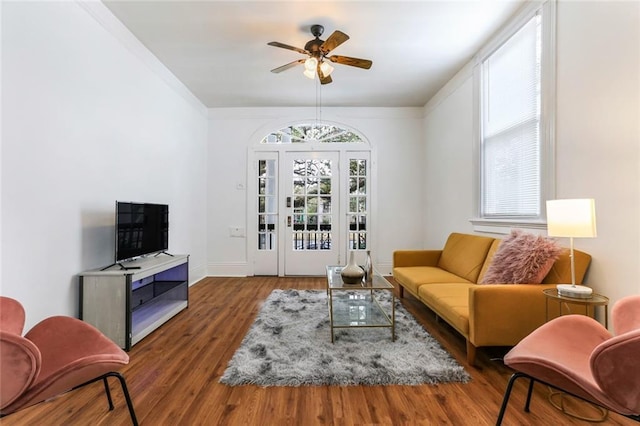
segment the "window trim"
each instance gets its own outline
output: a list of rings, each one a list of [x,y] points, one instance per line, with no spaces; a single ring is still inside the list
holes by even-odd
[[[504,234],[509,233],[511,228],[521,228],[538,230],[546,228],[546,215],[544,205],[546,200],[555,198],[555,132],[556,110],[556,0],[551,0],[529,2],[480,50],[473,60],[473,160],[476,183],[474,187],[474,212],[471,221],[474,231]],[[481,119],[482,62],[486,59],[509,39],[537,13],[542,13],[542,56],[541,83],[540,150],[541,177],[540,188],[540,216],[528,218],[488,218],[481,215],[482,170],[481,165]]]

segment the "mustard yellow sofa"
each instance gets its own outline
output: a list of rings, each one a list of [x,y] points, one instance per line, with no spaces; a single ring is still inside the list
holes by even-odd
[[[571,283],[569,250],[565,250],[555,262],[541,284],[480,284],[501,241],[490,237],[466,234],[452,233],[442,250],[398,250],[393,253],[393,278],[399,285],[399,296],[403,298],[405,289],[466,338],[467,362],[475,364],[476,348],[488,346],[513,346],[546,321],[547,313],[543,289],[554,288],[557,283]],[[581,284],[591,260],[591,256],[575,249],[574,254],[575,262],[576,282]],[[558,304],[549,302],[549,317],[558,316]]]

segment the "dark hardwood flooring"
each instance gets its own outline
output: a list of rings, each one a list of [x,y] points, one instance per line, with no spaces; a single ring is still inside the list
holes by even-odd
[[[411,296],[406,296],[402,302],[418,320],[471,374],[472,380],[468,384],[455,383],[432,386],[352,386],[282,387],[263,388],[255,386],[228,387],[217,382],[253,321],[261,304],[272,290],[277,288],[324,289],[325,281],[323,277],[296,278],[252,277],[248,278],[206,278],[190,288],[190,307],[132,348],[129,365],[123,370],[141,425],[449,425],[490,425],[495,423],[507,381],[512,372],[499,361],[506,348],[479,349],[477,368],[465,364],[465,340],[443,322],[436,321],[434,314]],[[111,387],[116,408],[110,413],[101,383],[93,384],[1,419],[1,425],[130,425],[128,412],[119,386],[114,380]],[[523,380],[516,383],[503,425],[585,425],[589,423],[571,418],[553,408],[547,400],[548,389],[536,385],[530,413],[523,412],[526,390]],[[584,415],[594,415],[595,411],[586,403],[569,401],[570,407]],[[637,425],[638,423],[610,413],[606,425]]]

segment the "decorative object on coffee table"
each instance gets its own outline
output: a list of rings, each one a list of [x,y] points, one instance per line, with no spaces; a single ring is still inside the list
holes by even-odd
[[[364,276],[364,283],[369,286],[371,286],[373,278],[373,267],[370,250],[366,250],[366,260],[364,270],[365,275]]]
[[[365,272],[356,262],[355,257],[355,251],[350,251],[349,256],[349,260],[346,266],[342,267],[341,275],[342,279],[345,284],[357,284],[361,283]]]

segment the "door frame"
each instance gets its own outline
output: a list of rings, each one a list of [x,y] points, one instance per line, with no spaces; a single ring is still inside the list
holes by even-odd
[[[246,214],[246,255],[247,261],[246,270],[247,276],[254,276],[258,241],[256,193],[257,189],[256,169],[258,160],[262,159],[262,153],[267,153],[271,156],[276,155],[279,175],[282,167],[282,163],[287,153],[304,152],[337,152],[339,160],[339,200],[340,212],[338,216],[340,234],[338,238],[339,243],[336,264],[345,264],[347,260],[348,226],[346,222],[346,208],[348,200],[348,192],[344,189],[349,169],[341,166],[349,153],[368,153],[370,178],[368,199],[369,203],[368,220],[372,231],[368,233],[369,243],[369,248],[375,255],[377,246],[377,191],[378,187],[377,172],[377,158],[376,151],[363,137],[364,143],[331,143],[259,144],[249,147],[247,157]],[[284,276],[284,248],[283,244],[285,232],[283,228],[286,217],[286,212],[278,211],[278,246],[277,250],[278,276]],[[281,197],[282,182],[278,182],[279,193],[277,197]],[[364,261],[364,251],[360,260]]]

